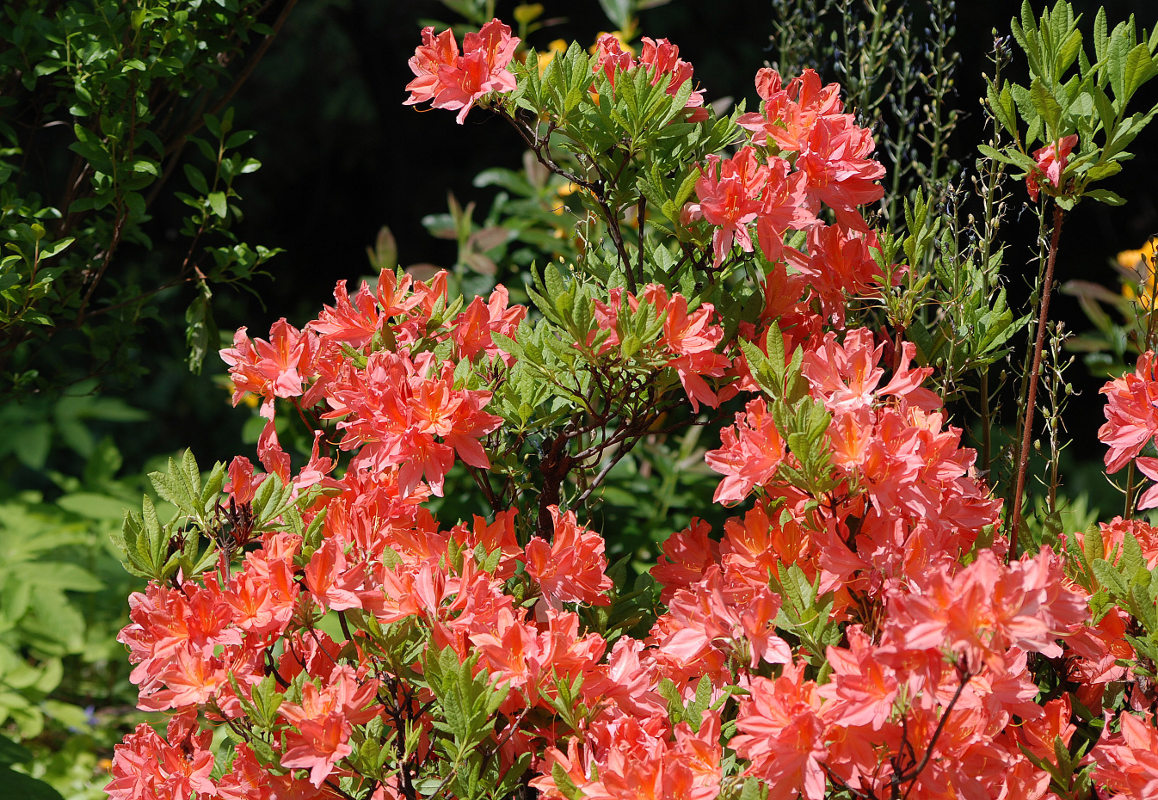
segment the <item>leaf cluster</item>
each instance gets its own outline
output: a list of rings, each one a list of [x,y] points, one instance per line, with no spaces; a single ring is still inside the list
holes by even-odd
[[[5,6],[0,22],[0,397],[35,388],[57,389],[90,373],[132,376],[139,369],[126,349],[154,309],[158,294],[173,287],[195,287],[185,319],[191,364],[195,369],[218,341],[211,310],[212,287],[248,283],[275,251],[239,241],[229,230],[240,217],[235,179],[261,167],[257,160],[240,153],[255,132],[235,129],[229,101],[248,72],[243,62],[260,57],[275,31],[259,19],[264,5],[258,2],[195,3],[178,9],[166,0],[127,4],[36,1]],[[179,226],[186,253],[169,252],[167,269],[125,254],[130,245],[146,252],[155,249],[154,208],[171,196],[186,208]],[[91,357],[83,373],[62,352],[78,345]]]
[[[990,81],[987,90],[987,106],[1013,142],[1002,150],[983,144],[980,152],[1020,171],[1022,176],[1034,174],[1038,167],[1030,150],[1038,141],[1047,147],[1076,132],[1079,148],[1066,166],[1059,187],[1042,186],[1066,210],[1085,197],[1116,206],[1124,202],[1115,192],[1089,187],[1118,173],[1133,155],[1126,149],[1158,112],[1158,104],[1145,111],[1130,111],[1130,103],[1142,86],[1158,75],[1158,30],[1137,32],[1133,16],[1109,30],[1104,7],[1095,16],[1092,35],[1093,55],[1087,51],[1077,18],[1069,2],[1059,2],[1036,18],[1028,0],[1024,0],[1019,18],[1013,21],[1013,36],[1028,60],[1030,84]]]

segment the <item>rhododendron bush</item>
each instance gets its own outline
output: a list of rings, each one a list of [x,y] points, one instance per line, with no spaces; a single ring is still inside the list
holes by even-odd
[[[1158,433],[1153,353],[1106,387],[1106,468],[1130,468],[1126,517],[1060,536],[1043,532],[1023,489],[1028,450],[1010,446],[1011,472],[1002,475],[961,438],[973,418],[947,401],[946,371],[976,377],[1005,355],[1016,330],[999,294],[981,292],[986,323],[964,361],[933,357],[935,322],[918,314],[953,271],[979,268],[955,249],[928,193],[907,201],[904,228],[890,231],[874,210],[886,191],[873,133],[816,72],[757,71],[755,110],[715,111],[675,43],[645,37],[636,51],[611,36],[540,59],[497,19],[464,36],[427,27],[412,59],[408,103],[506,120],[540,165],[569,181],[583,210],[575,259],[537,265],[519,305],[501,284],[486,297],[457,297],[446,277],[384,271],[373,285],[336,286],[333,303],[300,328],[280,319],[263,339],[242,328],[223,352],[239,400],[255,397],[266,421],[255,464],[241,455],[203,475],[190,455],[153,477],[158,493],[180,512],[164,520],[151,502],[127,517],[122,540],[127,567],[150,580],[123,632],[142,709],[168,714],[164,733],[143,724],[118,747],[107,791],[112,798],[624,798],[1021,798],[1154,797],[1158,789],[1155,666],[1158,655],[1158,531],[1132,512],[1158,503],[1154,488],[1135,498],[1134,471],[1158,477],[1158,459],[1144,455]],[[1117,201],[1091,185],[1120,169],[1127,145],[1154,113],[1128,113],[1126,102],[1157,70],[1158,39],[1096,18],[1090,51],[1064,2],[1036,20],[1027,7],[1014,29],[1031,67],[1029,87],[994,79],[988,96],[996,132],[984,150],[987,177],[1011,174],[1052,225],[1027,394],[1033,409],[1062,215],[1081,199]],[[720,444],[704,453],[726,521],[674,530],[639,576],[607,557],[617,531],[600,526],[600,495],[617,463],[645,438],[715,424]],[[466,520],[441,519],[437,499],[454,490],[477,510]],[[313,452],[300,458],[278,438],[290,423],[308,429]]]

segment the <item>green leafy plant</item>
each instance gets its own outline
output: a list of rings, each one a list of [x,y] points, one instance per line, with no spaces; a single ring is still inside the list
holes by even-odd
[[[259,21],[262,3],[197,4],[174,9],[169,2],[90,3],[38,1],[6,6],[0,25],[0,171],[0,396],[59,387],[93,375],[133,376],[138,369],[130,348],[160,293],[179,288],[187,299],[186,324],[190,364],[195,367],[218,342],[211,310],[214,287],[249,283],[275,251],[238,241],[229,228],[240,216],[237,179],[260,168],[258,162],[240,152],[255,134],[234,128],[231,100],[269,44],[294,2],[287,2],[273,27]],[[186,209],[179,227],[186,251],[167,250],[164,260],[139,256],[155,247],[158,232],[150,226],[159,203],[175,197]]]

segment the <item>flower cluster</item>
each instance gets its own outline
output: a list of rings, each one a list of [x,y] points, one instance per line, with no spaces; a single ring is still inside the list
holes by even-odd
[[[479,439],[501,426],[501,418],[483,411],[491,396],[487,391],[455,388],[454,369],[459,362],[499,357],[491,333],[512,333],[526,312],[525,306],[508,307],[507,291],[499,286],[486,303],[478,297],[446,327],[432,323],[431,316],[447,302],[445,273],[428,283],[384,273],[374,291],[364,284],[351,299],[343,283],[335,291],[335,303],[301,331],[281,320],[271,328],[270,342],[251,342],[244,328],[237,330],[233,347],[222,352],[235,387],[234,405],[249,391],[262,397],[262,414],[270,419],[264,437],[269,444],[262,456],[267,467],[286,458],[274,434],[273,405],[275,398],[288,398],[310,407],[322,400],[328,407],[321,419],[336,419],[343,450],[359,449],[354,469],[398,470],[400,490],[409,495],[423,480],[437,496],[442,494],[443,479],[457,458],[475,468],[486,469],[490,463]],[[456,357],[436,364],[432,346],[450,340]],[[374,339],[395,341],[394,351],[374,351]],[[365,362],[350,360],[347,347],[365,352]]]
[[[875,148],[871,132],[856,125],[853,115],[844,112],[837,84],[822,86],[816,73],[808,69],[783,88],[779,74],[766,68],[757,75],[756,85],[763,102],[763,111],[744,114],[736,122],[749,132],[749,142],[730,158],[709,155],[694,186],[698,202],[689,204],[684,213],[685,224],[701,219],[712,226],[713,264],[718,268],[736,245],[745,253],[753,252],[752,228],[766,261],[787,263],[806,284],[808,295],[819,303],[822,314],[842,326],[848,298],[876,294],[884,275],[872,251],[878,249],[877,240],[858,208],[882,198],[883,188],[875,182],[884,175],[884,167],[870,156]],[[784,236],[793,231],[807,231],[806,250],[786,246]],[[836,224],[824,224],[822,211],[830,208]],[[797,290],[789,299],[800,297]]]
[[[1158,458],[1141,456],[1142,450],[1158,436],[1158,375],[1155,371],[1154,353],[1148,350],[1139,357],[1134,371],[1106,383],[1100,391],[1108,397],[1105,412],[1107,420],[1098,431],[1099,439],[1109,448],[1105,456],[1106,472],[1117,472],[1132,461],[1144,475],[1158,481]],[[1140,499],[1139,507],[1143,509],[1158,506],[1158,483],[1145,492]]]
[[[625,334],[620,329],[620,308],[625,303],[632,312],[638,311],[641,299],[650,305],[663,320],[662,332],[657,341],[643,354],[654,358],[656,365],[675,370],[694,411],[698,412],[700,402],[714,408],[734,394],[735,390],[724,386],[719,394],[709,386],[705,378],[721,379],[732,366],[730,359],[717,351],[724,337],[724,330],[712,320],[716,312],[712,304],[705,303],[689,313],[687,300],[679,292],[669,296],[663,285],[649,284],[641,293],[640,298],[621,289],[612,289],[607,303],[597,299],[594,304],[594,317],[603,334],[598,353],[603,354],[622,344]]]
[[[666,92],[674,97],[684,84],[692,80],[693,66],[679,57],[679,47],[665,39],[654,40],[643,36],[641,56],[637,62],[630,53],[624,50],[619,39],[610,34],[603,34],[597,41],[595,47],[596,59],[594,69],[596,73],[602,72],[614,89],[617,73],[641,69],[647,72],[652,86],[657,85],[661,79],[668,79]],[[700,122],[708,119],[702,89],[692,89],[684,106],[688,111],[686,122]]]
[[[713,236],[714,265],[719,266],[735,244],[744,252],[752,252],[753,248],[748,226],[755,221],[760,246],[769,260],[777,261],[784,251],[782,238],[787,229],[802,230],[818,225],[818,221],[806,202],[806,176],[801,172],[790,172],[791,166],[787,160],[773,156],[762,164],[753,147],[746,147],[727,160],[711,154],[696,185],[696,192],[700,202],[689,206],[687,212],[688,220],[703,219],[717,228]]]
[[[405,88],[411,93],[405,104],[413,104],[430,101],[432,107],[459,111],[455,119],[461,125],[471,107],[483,96],[492,92],[509,92],[515,89],[514,75],[507,69],[520,39],[512,36],[510,27],[495,19],[485,25],[480,31],[468,33],[464,38],[461,53],[452,31],[448,29],[436,35],[432,26],[422,30],[423,43],[409,61],[410,70],[417,76]]]
[[[750,132],[752,143],[792,159],[794,169],[805,176],[803,183],[809,208],[815,213],[822,203],[833,211],[839,224],[853,230],[868,232],[868,226],[856,207],[878,201],[883,195],[883,188],[874,182],[885,175],[884,166],[871,157],[876,146],[871,131],[856,124],[854,115],[844,112],[837,83],[822,86],[818,74],[808,69],[784,86],[778,72],[765,68],[756,75],[756,88],[763,102],[763,112],[743,114],[736,122]]]
[[[858,209],[882,197],[873,139],[811,70],[785,85],[774,70],[756,75],[763,109],[737,118],[747,137],[734,154],[707,153],[699,166],[683,165],[684,196],[663,211],[679,239],[666,251],[643,230],[649,195],[612,211],[610,240],[569,271],[532,277],[535,315],[500,286],[468,302],[452,297],[445,272],[425,282],[390,271],[352,291],[339,282],[331,305],[299,329],[280,319],[263,341],[240,329],[223,355],[235,388],[234,405],[252,395],[266,424],[256,451],[264,473],[240,455],[184,506],[165,527],[148,505],[127,558],[153,579],[130,599],[130,623],[122,632],[142,710],[171,714],[165,736],[144,724],[117,746],[107,791],[113,800],[418,800],[425,797],[506,798],[534,791],[551,800],[711,800],[718,797],[1055,798],[1086,780],[1123,798],[1151,797],[1158,783],[1152,689],[1138,619],[1153,617],[1150,571],[1158,567],[1158,532],[1143,520],[1121,519],[1020,556],[999,531],[1002,506],[977,470],[911,341],[877,327],[847,301],[883,289],[880,240]],[[516,75],[575,82],[561,102],[583,105],[583,125],[616,124],[614,88],[630,74],[687,101],[689,129],[711,116],[674,44],[646,39],[638,62],[610,36],[563,74],[516,62],[510,29],[496,20],[462,39],[424,29],[408,100],[467,113],[483,94],[515,90]],[[601,484],[632,446],[663,434],[660,418],[717,426],[720,446],[699,451],[716,484],[718,529],[700,518],[666,537],[653,564],[640,550],[611,565],[615,532],[597,502]],[[1158,470],[1141,452],[1158,434],[1158,378],[1148,352],[1133,373],[1107,384],[1106,467]],[[635,155],[610,134],[576,151],[598,173],[598,147],[611,148],[623,173]],[[1072,141],[1037,153],[1044,178],[1057,188]],[[619,201],[610,187],[592,182],[585,192],[602,211]],[[299,422],[300,465],[278,439]],[[623,234],[629,207],[640,230],[632,260]],[[498,103],[498,111],[538,136],[544,129]]]

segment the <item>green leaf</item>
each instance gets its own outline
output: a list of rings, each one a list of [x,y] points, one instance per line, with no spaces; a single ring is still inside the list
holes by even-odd
[[[984,155],[1000,163],[1008,164],[1012,166],[1021,166],[1019,160],[1015,158],[1014,153],[1009,151],[998,150],[987,144],[980,144],[977,149]]]
[[[712,690],[711,681],[706,677],[702,677],[697,685],[696,691],[694,696],[685,709],[684,718],[694,732],[698,732],[703,720],[703,714],[709,708],[712,698]]]
[[[33,759],[33,753],[20,745],[4,736],[0,735],[0,765],[5,765],[17,763],[26,763]]]
[[[1096,560],[1104,558],[1105,554],[1104,549],[1104,545],[1100,530],[1095,526],[1091,526],[1084,532],[1082,552],[1084,552],[1086,561],[1091,563]]]
[[[119,499],[105,495],[89,492],[77,492],[61,496],[56,502],[59,507],[85,517],[97,520],[121,520],[125,510],[125,502]]]
[[[1121,574],[1131,581],[1136,580],[1140,572],[1145,571],[1145,578],[1147,585],[1149,581],[1149,571],[1145,569],[1145,559],[1138,541],[1131,533],[1126,533],[1120,550],[1120,554],[1117,560]]]
[[[516,195],[524,197],[532,197],[536,196],[536,190],[524,174],[513,170],[502,168],[491,168],[479,173],[473,180],[473,185],[477,188],[484,188],[492,186],[497,186],[511,192]]]
[[[1062,108],[1054,96],[1040,79],[1034,78],[1030,87],[1030,97],[1035,109],[1045,122],[1045,138],[1047,142],[1061,137],[1060,127]]]
[[[1095,61],[1102,62],[1105,57],[1107,45],[1109,40],[1107,33],[1107,23],[1105,7],[1100,5],[1095,17],[1093,31],[1093,41],[1095,53]]]
[[[66,237],[50,245],[45,246],[41,248],[40,253],[42,259],[54,257],[62,252],[74,243],[75,237]]]
[[[147,570],[149,576],[159,580],[163,578],[163,568],[165,564],[168,547],[168,539],[167,532],[161,525],[152,501],[146,494],[143,499],[142,504],[143,536],[139,537],[137,541],[138,552],[142,557],[141,565]]]
[[[1126,200],[1119,195],[1112,191],[1103,189],[1095,189],[1093,190],[1087,190],[1083,193],[1083,197],[1087,197],[1096,201],[1113,206],[1120,206],[1125,204]]]
[[[1155,606],[1155,601],[1150,595],[1149,586],[1136,583],[1131,587],[1129,610],[1133,616],[1139,620],[1147,632],[1152,635],[1158,632],[1158,610]]]
[[[1097,559],[1092,562],[1093,572],[1103,587],[1109,590],[1113,598],[1117,601],[1128,596],[1127,584],[1117,570],[1108,562],[1103,559]]]
[[[559,762],[556,760],[552,766],[552,778],[557,788],[564,796],[568,800],[583,800],[584,794],[579,788],[570,778],[565,770]]]
[[[999,92],[995,83],[989,82],[987,86],[987,94],[988,106],[994,117],[1009,134],[1017,136],[1017,122],[1016,111],[1012,95],[1007,83]]]
[[[185,311],[187,356],[186,354],[186,365],[193,374],[200,374],[203,362],[210,350],[216,347],[219,339],[218,330],[212,311],[212,294],[207,282],[201,281],[200,291]]]
[[[14,453],[19,461],[26,466],[34,470],[42,470],[45,464],[51,444],[52,426],[46,422],[18,426],[10,430],[5,434],[9,441],[4,445],[0,445],[4,450]]]
[[[1070,31],[1066,38],[1058,47],[1055,63],[1055,75],[1060,76],[1071,66],[1081,50],[1082,36],[1079,30],[1074,29]]]
[[[744,780],[738,800],[762,800],[767,796],[767,792],[762,786],[760,781],[755,778],[748,778]]]
[[[620,31],[626,30],[631,24],[632,0],[599,0],[600,6],[607,17],[616,27]]]
[[[225,193],[220,191],[216,191],[208,194],[207,199],[214,214],[222,219],[226,216],[228,209],[226,197]]]
[[[1123,99],[1127,100],[1145,83],[1154,77],[1155,71],[1154,61],[1146,44],[1139,43],[1127,53],[1123,71],[1123,77],[1125,89]]]
[[[194,515],[198,512],[196,500],[198,494],[190,484],[188,477],[173,459],[169,457],[166,472],[156,471],[148,474],[149,479],[158,495],[188,515]]]
[[[45,782],[15,771],[6,766],[0,765],[0,786],[3,786],[6,796],[23,800],[64,800],[63,796],[49,784]]]
[[[69,591],[88,592],[98,591],[105,588],[105,584],[90,572],[75,564],[57,562],[37,561],[35,570],[24,579],[39,587],[51,587]]]
[[[199,194],[204,195],[209,193],[209,188],[205,178],[201,171],[191,164],[185,163],[183,166],[184,172],[189,183],[193,190]]]
[[[226,140],[224,145],[226,149],[235,149],[249,142],[256,136],[257,132],[250,130],[244,130],[232,133]]]

